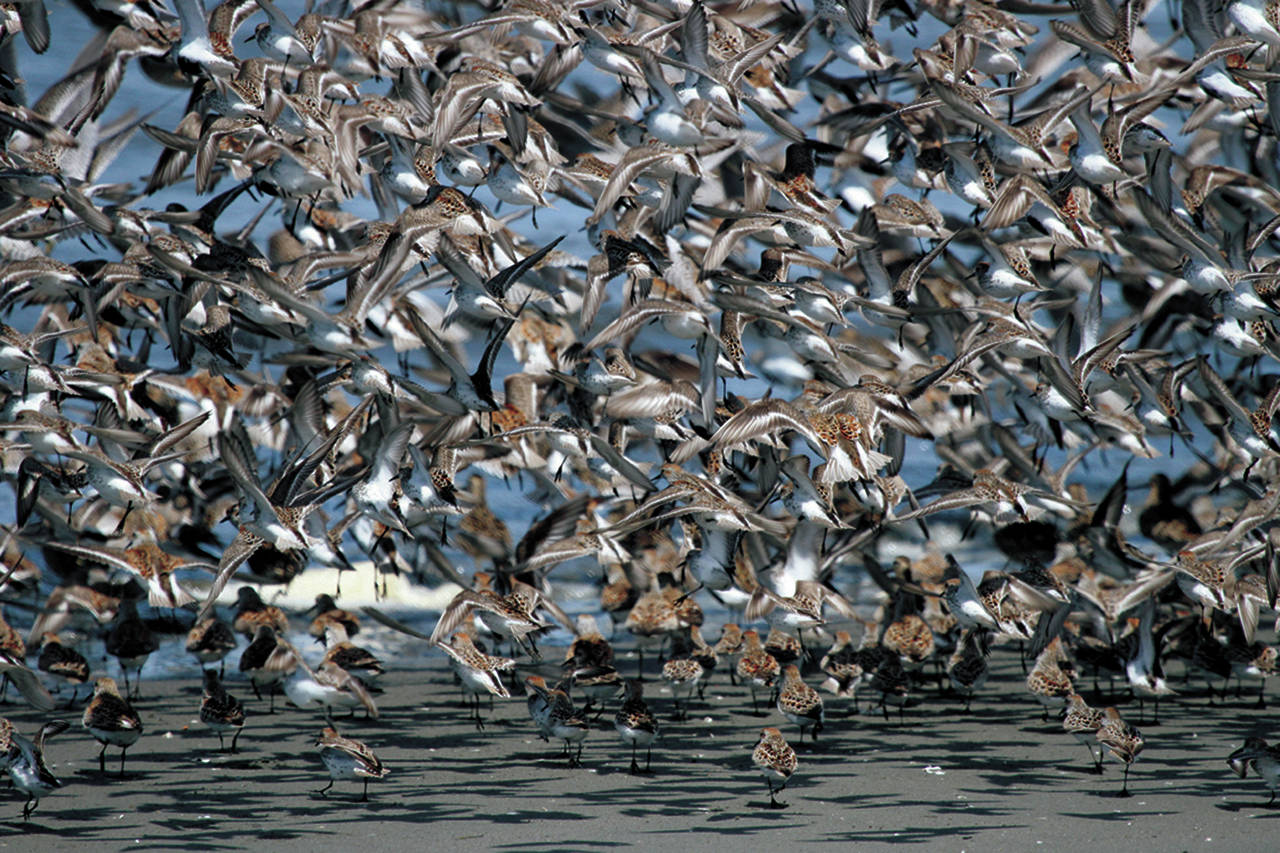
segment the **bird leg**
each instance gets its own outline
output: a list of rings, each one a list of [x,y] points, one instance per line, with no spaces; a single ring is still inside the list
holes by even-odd
[[[770,795],[770,809],[783,809],[788,806],[784,803],[779,803],[776,799],[776,793],[781,791],[784,786],[780,786],[776,790],[770,781],[769,783]]]

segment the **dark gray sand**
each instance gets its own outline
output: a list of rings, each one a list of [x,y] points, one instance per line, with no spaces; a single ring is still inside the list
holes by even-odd
[[[1042,723],[1039,707],[1024,690],[1015,652],[995,650],[996,673],[965,715],[957,699],[921,691],[920,704],[886,721],[876,712],[847,717],[848,701],[825,696],[829,724],[816,745],[805,744],[775,710],[754,718],[748,694],[717,672],[705,703],[695,703],[688,722],[670,722],[671,698],[659,680],[647,683],[647,697],[663,723],[650,778],[628,775],[629,754],[612,729],[612,707],[586,740],[582,769],[568,769],[557,745],[538,740],[521,697],[497,702],[484,732],[474,730],[442,658],[432,655],[391,662],[377,720],[337,718],[340,732],[367,742],[392,771],[388,779],[370,784],[370,802],[359,803],[360,783],[339,781],[325,799],[313,793],[329,781],[313,742],[324,721],[319,713],[279,707],[273,716],[236,676],[228,680],[232,693],[246,700],[250,716],[236,755],[219,754],[217,737],[198,722],[199,679],[145,683],[139,709],[147,731],[129,754],[126,779],[116,778],[119,750],[108,749],[108,776],[98,774],[97,744],[79,724],[80,711],[58,712],[74,722],[73,729],[49,742],[48,752],[65,787],[44,800],[28,825],[21,820],[22,797],[10,788],[0,796],[0,844],[19,850],[80,849],[460,850],[764,849],[899,845],[942,850],[1083,850],[1278,850],[1280,810],[1263,808],[1267,793],[1260,779],[1234,777],[1224,759],[1250,733],[1274,734],[1275,710],[1256,710],[1247,698],[1210,708],[1202,688],[1191,686],[1179,701],[1162,703],[1160,726],[1140,723],[1136,702],[1119,706],[1146,738],[1146,749],[1130,774],[1131,799],[1118,799],[1122,766],[1109,758],[1102,777],[1092,774],[1086,751],[1054,721]],[[762,725],[778,725],[799,752],[799,770],[780,799],[790,807],[770,812],[765,782],[750,762],[750,752]],[[24,733],[33,733],[44,716],[12,702],[0,708]],[[620,667],[629,675],[636,664],[624,655]]]

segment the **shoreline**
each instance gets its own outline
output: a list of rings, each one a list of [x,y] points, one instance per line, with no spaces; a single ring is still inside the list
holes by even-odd
[[[28,736],[46,719],[61,716],[74,725],[47,745],[50,763],[66,787],[46,797],[25,827],[17,791],[0,799],[0,843],[35,851],[92,843],[99,849],[243,846],[268,841],[277,850],[312,850],[317,841],[404,848],[428,825],[453,849],[531,848],[596,850],[617,847],[709,849],[749,837],[753,844],[927,844],[930,849],[1024,849],[1073,837],[1099,848],[1266,849],[1267,820],[1280,820],[1280,809],[1262,808],[1268,794],[1260,778],[1237,779],[1225,759],[1247,736],[1265,730],[1277,712],[1256,710],[1249,695],[1203,715],[1206,697],[1193,691],[1161,706],[1161,726],[1138,722],[1136,702],[1118,706],[1148,741],[1129,778],[1133,798],[1118,799],[1121,766],[1108,757],[1102,777],[1092,774],[1083,749],[1054,719],[1042,723],[1037,702],[1021,692],[1018,662],[1008,649],[995,652],[992,677],[965,716],[958,698],[939,698],[931,687],[904,715],[846,714],[849,703],[823,693],[828,723],[815,746],[774,710],[755,718],[746,688],[730,686],[722,668],[686,722],[672,722],[670,692],[649,672],[645,695],[661,724],[650,777],[627,774],[630,752],[612,730],[613,702],[587,736],[581,769],[569,769],[556,746],[538,740],[522,697],[496,701],[483,732],[475,730],[442,656],[422,654],[391,659],[376,720],[336,717],[339,732],[367,743],[391,770],[387,779],[369,784],[369,803],[359,803],[360,782],[339,781],[325,799],[311,793],[329,780],[313,743],[324,716],[278,704],[273,717],[236,672],[226,682],[250,714],[236,755],[219,754],[216,735],[198,722],[200,687],[196,680],[147,681],[137,706],[146,731],[129,753],[125,780],[115,778],[119,751],[108,749],[106,778],[97,772],[97,745],[79,724],[82,707],[45,716],[26,706],[2,705],[0,711]],[[770,812],[766,787],[749,756],[764,725],[778,725],[799,754],[799,769],[780,798],[789,808]],[[619,669],[633,675],[634,657],[623,652]]]

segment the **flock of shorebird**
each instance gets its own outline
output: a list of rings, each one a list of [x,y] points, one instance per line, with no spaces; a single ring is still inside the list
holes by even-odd
[[[190,629],[186,649],[207,667],[201,719],[235,748],[246,715],[212,667],[247,637],[238,671],[300,707],[376,709],[374,681],[384,664],[351,642],[359,621],[322,597],[311,630],[327,643],[324,661],[310,665],[287,638],[288,618],[242,581],[284,585],[303,571],[370,560],[377,571],[462,587],[426,639],[449,656],[481,726],[480,698],[524,690],[535,727],[577,764],[590,723],[575,697],[609,706],[636,773],[659,731],[638,679],[624,679],[593,616],[568,617],[556,584],[578,568],[601,581],[598,613],[662,657],[661,676],[682,719],[719,662],[806,736],[824,727],[823,697],[805,678],[844,698],[865,689],[885,710],[918,702],[933,663],[967,701],[982,690],[992,646],[1018,643],[1029,663],[1026,687],[1101,759],[1106,749],[1129,768],[1144,739],[1114,708],[1089,707],[1086,675],[1123,678],[1139,701],[1177,695],[1163,668],[1175,659],[1212,682],[1269,677],[1277,654],[1262,638],[1280,597],[1280,438],[1276,434],[1280,195],[1277,0],[1123,1],[829,0],[710,4],[697,0],[310,2],[300,17],[270,1],[75,0],[94,33],[59,81],[29,102],[22,67],[78,52],[51,25],[43,0],[0,3],[0,311],[0,445],[16,518],[5,528],[2,591],[10,617],[32,623],[26,638],[6,626],[0,667],[32,706],[52,710],[47,678],[84,685],[91,669],[75,642],[102,636],[126,683],[98,677],[82,725],[122,757],[144,732],[128,679],[158,646],[157,629]],[[0,762],[31,809],[59,783],[43,757],[60,719],[29,739],[0,719]],[[317,742],[332,778],[378,779],[388,771],[365,745],[326,727]],[[177,126],[159,126],[117,103],[142,74],[188,98]],[[1008,557],[1004,567],[963,566],[931,540],[948,518]],[[764,727],[753,755],[775,798],[798,764],[780,729]],[[1280,750],[1251,732],[1229,766],[1280,787]],[[537,637],[558,623],[575,635],[561,672],[538,662]],[[1126,517],[1132,457],[1155,473],[1135,531]],[[155,161],[145,180],[106,181],[124,150]],[[715,646],[702,640],[703,605],[734,613]],[[229,582],[240,590],[233,626],[214,607]],[[534,519],[516,543],[506,523]]]

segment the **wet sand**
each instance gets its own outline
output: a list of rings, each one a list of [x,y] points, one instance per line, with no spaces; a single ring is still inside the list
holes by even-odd
[[[824,695],[829,722],[817,744],[798,745],[798,732],[774,710],[755,718],[746,689],[730,687],[722,671],[686,722],[671,722],[671,700],[660,681],[649,681],[646,693],[663,726],[649,778],[628,775],[629,753],[612,730],[612,707],[586,740],[582,769],[568,769],[558,746],[538,740],[521,697],[497,702],[484,732],[475,731],[441,656],[408,653],[390,663],[378,720],[338,718],[338,729],[369,744],[392,771],[388,779],[370,784],[370,802],[359,803],[360,784],[339,781],[326,799],[312,793],[329,780],[312,742],[324,721],[319,713],[282,707],[272,716],[237,674],[227,682],[251,714],[235,755],[219,754],[217,737],[198,722],[199,679],[147,682],[138,706],[147,731],[129,754],[125,779],[116,778],[119,750],[108,749],[108,776],[99,775],[96,743],[79,724],[79,711],[59,713],[76,724],[48,745],[49,756],[66,787],[45,799],[28,825],[21,821],[22,796],[11,790],[0,796],[0,844],[17,849],[244,849],[302,850],[403,849],[758,849],[786,844],[812,850],[855,842],[861,851],[891,844],[947,850],[1065,849],[1186,849],[1275,850],[1280,809],[1265,809],[1266,789],[1257,777],[1239,780],[1224,761],[1249,733],[1274,734],[1275,709],[1256,710],[1249,697],[1209,710],[1203,690],[1192,687],[1177,703],[1162,703],[1160,726],[1139,723],[1148,745],[1130,775],[1131,799],[1118,799],[1122,767],[1109,758],[1104,776],[1093,775],[1083,748],[1055,722],[1042,723],[1039,707],[1022,688],[1016,652],[996,649],[994,675],[965,716],[957,699],[924,690],[902,718],[847,714],[848,702]],[[749,759],[760,726],[776,724],[799,750],[800,768],[781,798],[789,808],[769,811],[766,786]],[[11,701],[0,712],[30,735],[45,717]],[[1126,718],[1138,725],[1136,702],[1120,706]],[[635,661],[624,654],[620,669],[630,675]]]

